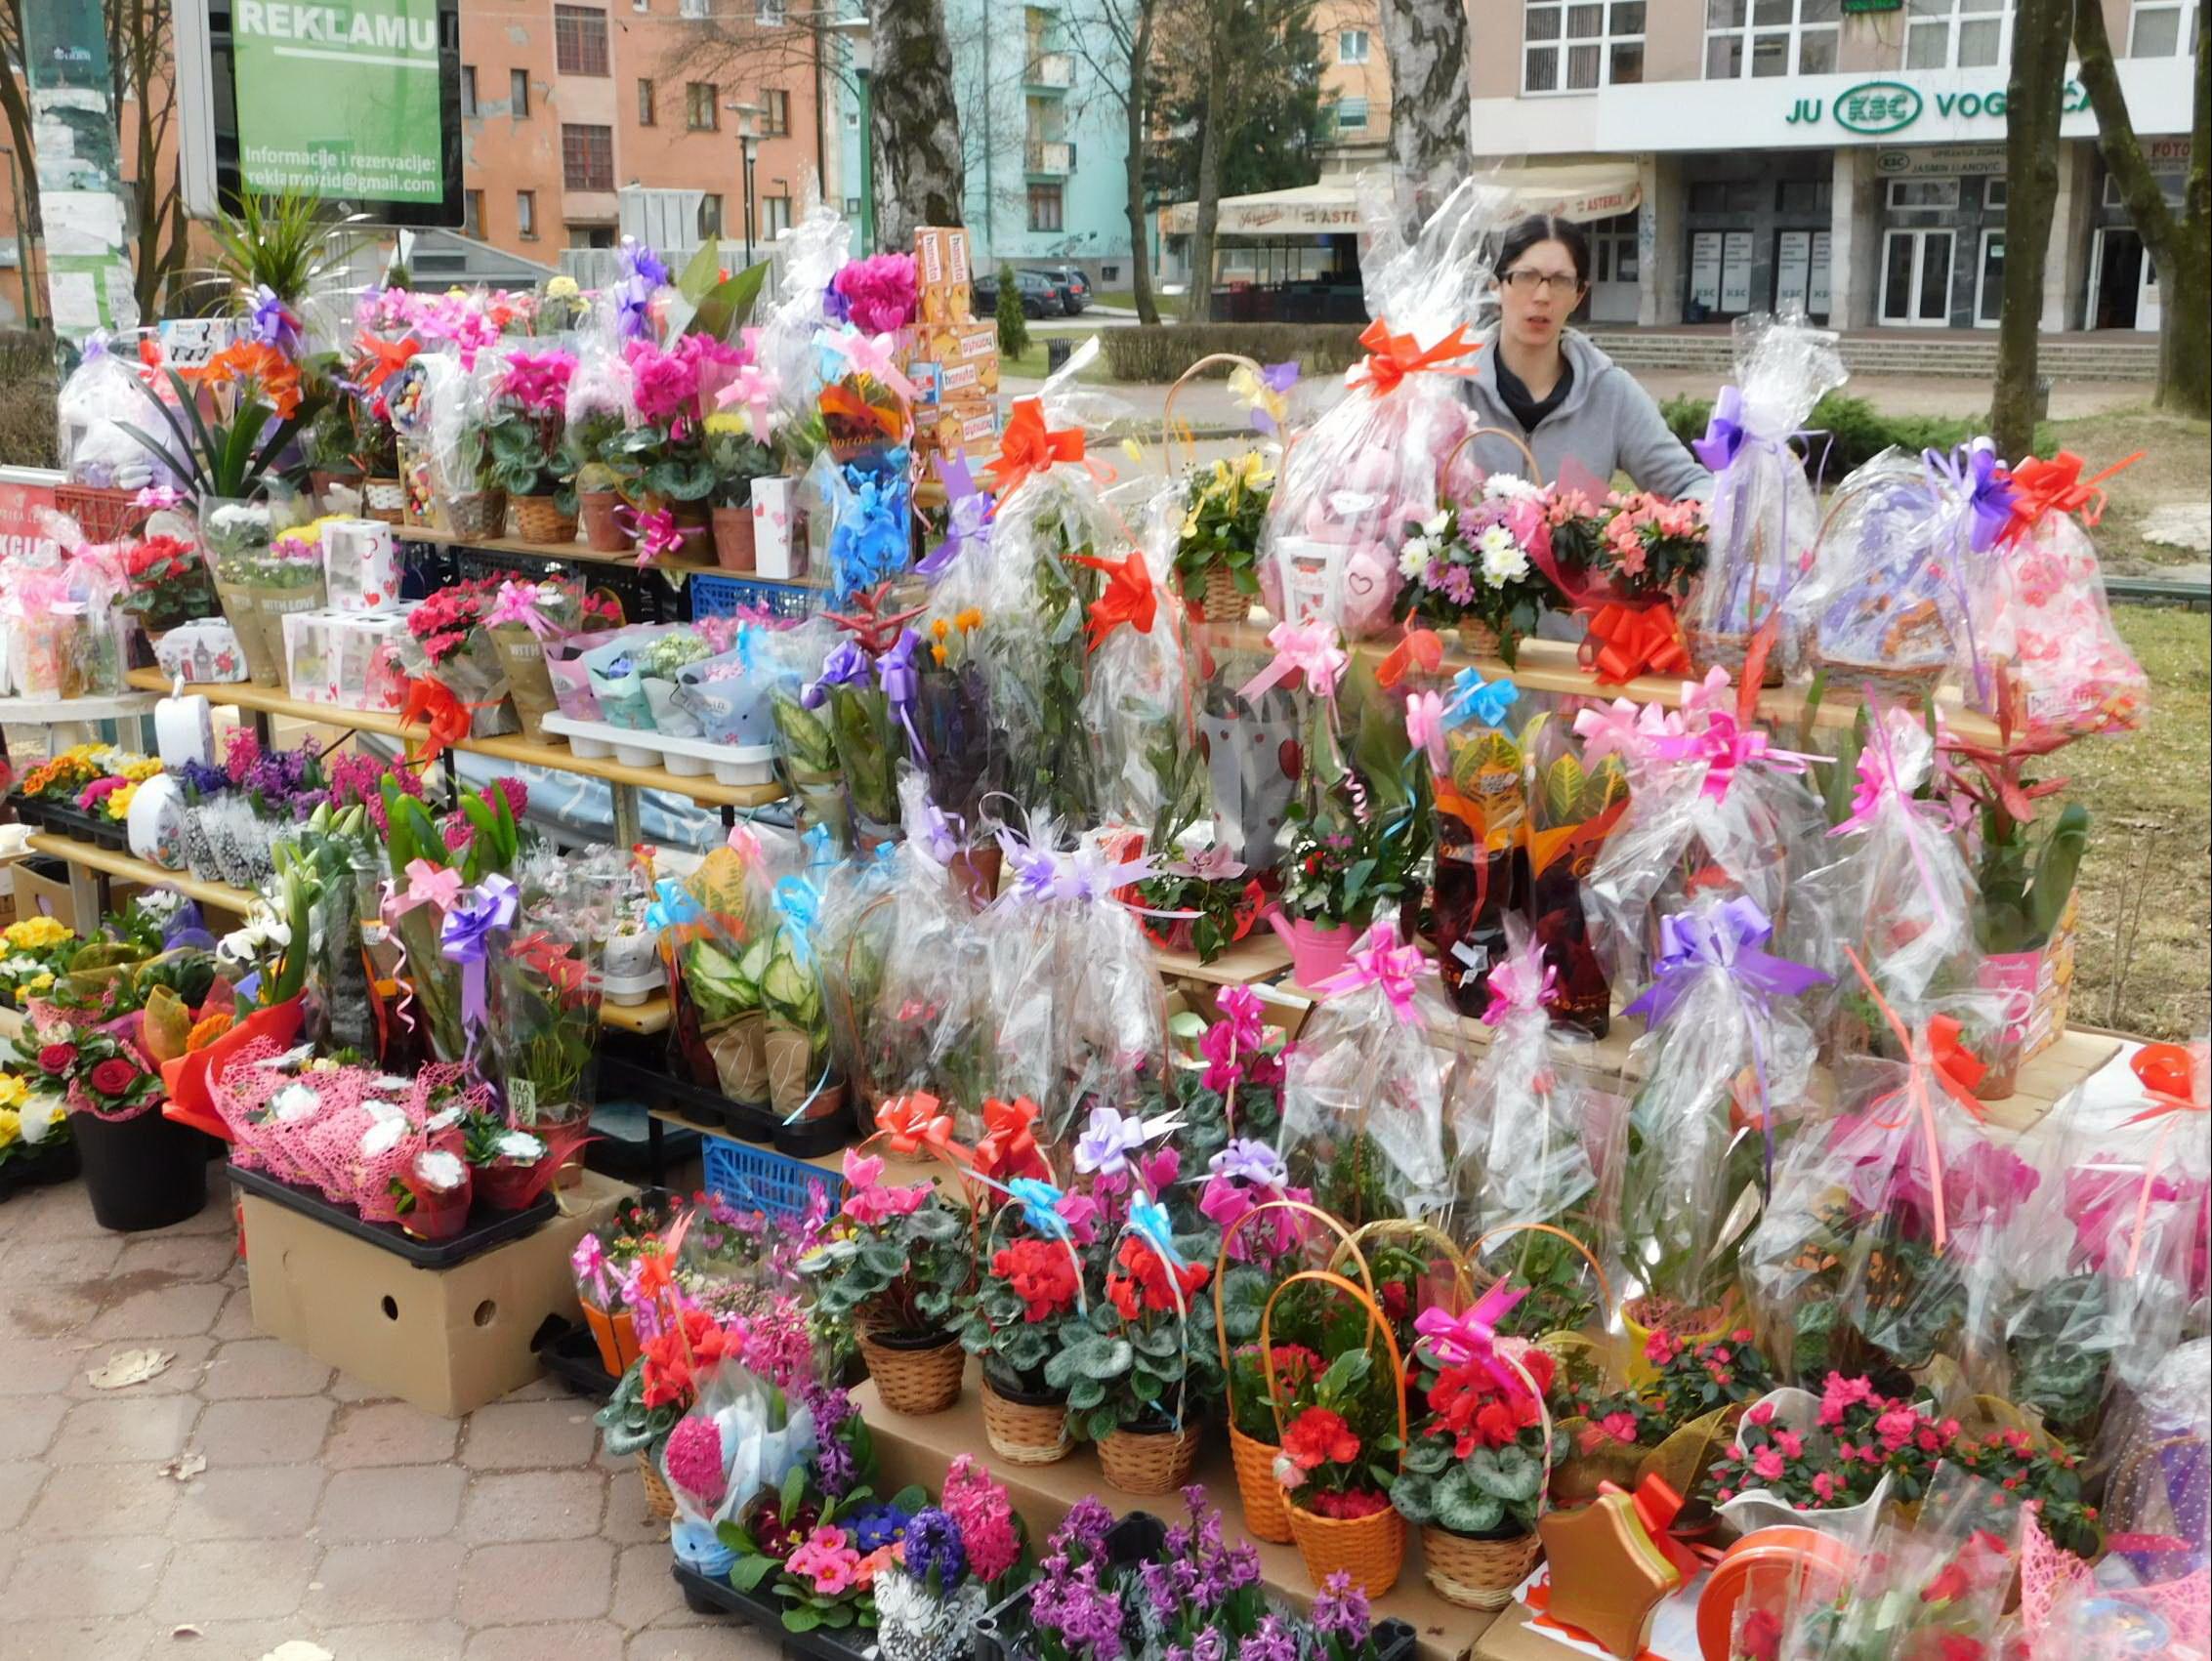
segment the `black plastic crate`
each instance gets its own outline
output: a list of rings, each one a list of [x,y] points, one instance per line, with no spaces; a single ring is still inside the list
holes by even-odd
[[[780,1617],[785,1606],[780,1599],[766,1599],[740,1592],[726,1579],[713,1579],[676,1559],[671,1570],[682,1591],[687,1606],[695,1613],[729,1613],[743,1617],[780,1643],[785,1653],[810,1657],[816,1661],[860,1661],[875,1648],[874,1629],[854,1628],[794,1633],[785,1628]]]
[[[75,1141],[71,1140],[31,1153],[21,1152],[0,1166],[0,1203],[29,1188],[56,1184],[72,1180],[80,1174],[80,1158]]]
[[[494,1247],[530,1234],[556,1215],[557,1203],[549,1193],[522,1211],[512,1212],[472,1211],[471,1224],[451,1240],[425,1242],[409,1236],[399,1225],[369,1222],[351,1209],[333,1203],[318,1192],[232,1164],[227,1170],[232,1184],[392,1253],[419,1268],[445,1269]]]
[[[31,798],[19,794],[11,798],[19,819],[41,827],[48,832],[104,849],[127,852],[129,849],[127,826],[99,814],[83,812],[72,804],[49,799]]]
[[[546,1326],[535,1338],[532,1347],[543,1366],[573,1392],[603,1402],[609,1397],[619,1380],[605,1371],[597,1340],[588,1325],[549,1316]]]
[[[625,1096],[676,1114],[702,1131],[766,1145],[775,1138],[776,1120],[767,1105],[734,1102],[713,1087],[695,1084],[673,1076],[665,1067],[607,1053],[601,1056],[600,1072],[602,1096]]]

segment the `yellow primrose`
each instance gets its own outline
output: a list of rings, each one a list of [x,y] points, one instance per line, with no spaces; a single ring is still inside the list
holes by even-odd
[[[164,770],[162,765],[158,760],[147,758],[125,766],[120,776],[133,783],[144,782],[159,774]]]
[[[51,989],[56,982],[56,975],[51,972],[43,972],[25,983],[22,989],[28,995],[39,995]]]
[[[750,431],[750,423],[743,411],[719,410],[706,418],[704,428],[710,434],[747,435]]]
[[[73,932],[51,917],[35,916],[9,925],[0,936],[11,947],[28,950],[40,950],[59,945],[74,938]]]
[[[28,1088],[21,1076],[12,1072],[0,1072],[0,1108],[20,1108],[28,1097]]]
[[[125,819],[139,787],[138,783],[126,783],[123,787],[110,793],[102,803],[104,815],[115,821],[121,821]]]
[[[21,1117],[19,1111],[12,1107],[0,1108],[0,1147],[11,1145],[21,1139]]]

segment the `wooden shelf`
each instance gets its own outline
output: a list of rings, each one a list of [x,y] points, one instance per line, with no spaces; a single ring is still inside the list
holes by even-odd
[[[671,1020],[670,1001],[665,993],[655,993],[639,1005],[622,1005],[602,999],[601,1017],[603,1026],[631,1033],[649,1035],[665,1031]]]
[[[1152,951],[1155,967],[1163,978],[1206,983],[1219,986],[1241,985],[1273,978],[1289,968],[1290,952],[1272,929],[1263,923],[1256,926],[1246,937],[1228,946],[1210,964],[1201,962],[1196,952],[1177,952],[1154,946]]]
[[[156,699],[142,690],[124,694],[66,698],[0,697],[0,724],[28,725],[85,723],[141,716],[150,713]]]
[[[197,901],[242,915],[256,896],[248,892],[226,884],[202,881],[185,872],[169,871],[125,852],[103,848],[59,835],[38,832],[27,839],[30,849],[93,870],[143,884],[172,889]]]
[[[674,774],[663,768],[631,767],[616,761],[577,758],[565,742],[540,741],[512,736],[462,739],[454,748],[495,759],[603,779],[610,783],[664,791],[707,805],[751,808],[780,799],[785,794],[780,784],[726,785],[709,778]],[[188,684],[185,691],[207,696],[211,702],[255,710],[307,723],[378,732],[410,741],[421,741],[428,733],[386,712],[354,710],[300,700],[278,690],[244,683],[232,684]],[[166,692],[169,688],[157,670],[138,670],[131,673],[132,684]]]
[[[449,547],[458,547],[556,561],[625,566],[632,568],[663,571],[680,580],[695,573],[727,576],[744,581],[820,591],[828,585],[818,578],[773,578],[750,572],[727,570],[714,561],[664,559],[640,568],[634,552],[605,553],[591,548],[580,540],[565,544],[529,542],[522,539],[471,537],[426,527],[396,525],[394,539]]]

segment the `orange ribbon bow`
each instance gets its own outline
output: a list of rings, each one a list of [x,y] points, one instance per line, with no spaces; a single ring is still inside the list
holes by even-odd
[[[2080,513],[2086,524],[2097,525],[2108,499],[2101,483],[2143,458],[2148,452],[2138,451],[2086,479],[2079,478],[2084,462],[2077,454],[2063,449],[2049,460],[2029,456],[2011,472],[2010,480],[2014,493],[2010,519],[1999,539],[2010,543],[2030,529],[2047,513]]]
[[[1031,396],[1015,401],[1012,417],[1001,438],[1000,452],[987,466],[998,500],[1003,501],[1026,478],[1060,462],[1079,462],[1085,459],[1085,438],[1081,429],[1047,430],[1040,400]]]
[[[2163,1043],[2144,1046],[2129,1062],[2143,1086],[2149,1105],[2127,1121],[2132,1124],[2162,1118],[2158,1138],[2147,1162],[2139,1193],[2127,1267],[2129,1277],[2136,1275],[2155,1183],[2164,1165],[2168,1145],[2180,1114],[2212,1111],[2207,1100],[2206,1077],[2212,1066],[2204,1045],[2186,1046]]]
[[[1440,637],[1433,631],[1423,628],[1408,628],[1403,638],[1383,659],[1377,670],[1377,683],[1384,690],[1394,689],[1408,673],[1416,669],[1427,674],[1439,673],[1442,660],[1442,646]]]
[[[1140,633],[1150,633],[1157,612],[1157,595],[1142,553],[1133,553],[1118,561],[1088,555],[1070,556],[1076,562],[1101,571],[1108,578],[1104,593],[1088,609],[1089,651],[1096,652],[1114,627],[1125,623]]]
[[[1363,378],[1379,395],[1391,393],[1409,375],[1427,370],[1459,375],[1474,375],[1474,366],[1454,361],[1473,354],[1480,351],[1480,342],[1467,340],[1467,324],[1460,324],[1435,346],[1423,351],[1413,335],[1392,335],[1385,319],[1377,318],[1362,332],[1358,342],[1369,353],[1362,365]]]
[[[419,345],[411,334],[397,342],[389,342],[364,333],[356,340],[364,357],[359,379],[370,392],[377,391],[419,353]]]
[[[1050,1178],[1050,1171],[1033,1137],[1033,1127],[1041,1109],[1027,1097],[1019,1097],[1011,1101],[991,1097],[982,1103],[985,1132],[974,1149],[974,1166],[980,1174],[1002,1182],[1021,1176]]]
[[[469,736],[473,726],[472,705],[462,702],[451,689],[432,677],[409,678],[405,702],[399,714],[403,725],[423,724],[428,733],[418,759],[424,762],[434,761],[445,748],[459,743]]]
[[[969,1151],[951,1139],[955,1123],[949,1114],[941,1112],[939,1099],[928,1092],[917,1091],[885,1100],[877,1113],[877,1128],[891,1149],[903,1158],[913,1158],[927,1151],[945,1157],[970,1158]]]
[[[1684,646],[1671,601],[1661,601],[1641,608],[1615,603],[1605,604],[1591,615],[1587,637],[1577,653],[1585,667],[1594,667],[1601,683],[1622,684],[1646,673],[1690,675],[1693,671]]]

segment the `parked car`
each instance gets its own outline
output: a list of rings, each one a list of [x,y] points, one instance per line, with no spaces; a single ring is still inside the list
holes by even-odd
[[[1046,280],[1053,288],[1063,312],[1067,315],[1078,315],[1090,302],[1089,282],[1079,267],[1063,265],[1043,268],[1032,268],[1027,274],[1034,274]]]
[[[1029,270],[1018,270],[1015,275],[1024,317],[1036,319],[1063,313],[1064,309],[1049,278]],[[995,271],[978,273],[972,284],[972,311],[980,318],[991,316],[996,311],[998,297],[998,277]]]

